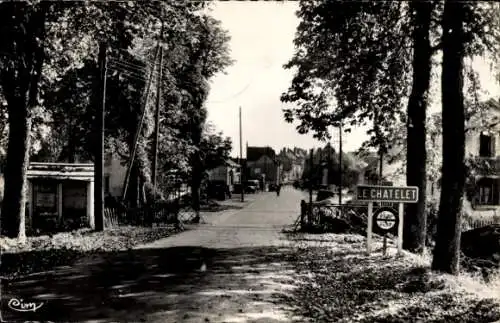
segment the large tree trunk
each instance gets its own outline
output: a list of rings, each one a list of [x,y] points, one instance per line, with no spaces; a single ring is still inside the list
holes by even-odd
[[[26,173],[29,162],[30,137],[31,121],[27,109],[19,106],[13,109],[9,109],[9,138],[7,154],[7,162],[5,170],[5,189],[2,210],[2,234],[9,237],[14,238],[18,236],[20,240],[24,240],[26,236],[25,231],[25,211],[27,187]],[[12,106],[10,102],[8,106]]]
[[[462,1],[445,1],[442,26],[443,32],[442,41],[443,51],[441,84],[442,96],[443,157],[442,176],[442,186],[440,200],[436,245],[434,251],[432,266],[433,270],[454,274],[458,274],[460,256],[461,212],[465,181],[465,143],[463,85],[464,33],[463,28],[465,5]]]
[[[0,71],[0,76],[3,93],[7,101],[9,128],[9,140],[7,154],[7,162],[5,172],[5,189],[1,215],[3,234],[10,237],[18,236],[20,240],[26,239],[25,226],[25,212],[27,184],[26,173],[28,167],[30,153],[31,109],[37,102],[39,82],[44,59],[44,48],[46,12],[51,4],[42,2],[36,5],[13,3],[3,5],[2,9],[11,15],[12,19],[9,23],[3,22],[4,26],[10,24],[19,25],[23,28],[5,28],[2,32],[3,41],[6,48],[12,51],[9,60]]]
[[[426,233],[426,166],[427,159],[426,148],[426,124],[427,96],[430,84],[432,51],[429,36],[433,4],[429,2],[412,1],[410,7],[414,29],[412,34],[413,44],[413,76],[412,91],[408,102],[407,147],[407,167],[406,171],[407,185],[418,187],[420,194],[418,203],[406,205],[403,248],[415,252],[421,252],[425,249]]]

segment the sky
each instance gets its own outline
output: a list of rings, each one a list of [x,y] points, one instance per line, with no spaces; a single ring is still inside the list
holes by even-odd
[[[299,21],[295,14],[299,4],[293,0],[280,2],[268,1],[251,2],[247,1],[220,1],[214,3],[211,15],[222,22],[222,27],[228,31],[231,37],[230,46],[231,56],[236,62],[226,70],[224,74],[219,74],[212,80],[211,89],[207,102],[208,120],[233,141],[233,156],[239,156],[239,106],[242,111],[242,131],[243,157],[245,157],[245,146],[269,146],[278,151],[285,147],[298,147],[308,149],[325,145],[312,137],[312,133],[302,135],[297,132],[294,125],[284,121],[282,109],[286,106],[280,102],[280,95],[287,90],[293,77],[293,71],[284,69],[283,65],[293,56],[294,50],[293,40]],[[488,96],[493,95],[500,96],[500,89],[495,82],[488,66],[481,58],[474,61],[474,67],[480,74],[481,83]],[[348,151],[356,150],[367,139],[366,128],[353,128],[351,132],[343,135],[343,150]],[[432,113],[440,110],[440,100],[436,99],[430,108]],[[439,82],[435,83],[434,93],[439,93]],[[334,147],[339,144],[333,141]]]

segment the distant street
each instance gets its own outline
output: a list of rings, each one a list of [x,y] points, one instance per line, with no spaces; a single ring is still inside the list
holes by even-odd
[[[245,199],[250,203],[243,209],[234,209],[225,211],[221,214],[202,213],[202,219],[207,223],[190,227],[193,229],[163,240],[157,241],[149,245],[141,246],[141,248],[161,248],[177,246],[198,246],[208,248],[222,248],[245,247],[263,245],[267,246],[280,244],[280,232],[284,226],[292,225],[300,214],[300,199],[307,199],[307,193],[296,190],[291,187],[283,188],[278,198],[275,192],[267,192],[245,195]],[[233,200],[239,200],[239,195],[233,194]]]
[[[53,272],[32,276],[2,287],[3,299],[14,297],[45,302],[43,306],[36,314],[37,319],[56,321],[84,321],[103,322],[107,321],[188,322],[266,322],[291,321],[290,310],[279,304],[279,295],[284,295],[293,284],[294,265],[286,260],[289,249],[281,231],[286,226],[292,225],[299,215],[299,202],[307,194],[289,187],[282,189],[279,198],[274,191],[247,195],[250,202],[245,209],[232,209],[218,213],[205,213],[203,217],[206,223],[194,226],[190,230],[126,252],[111,253],[81,260],[70,268],[62,268]],[[2,304],[3,320],[30,320],[32,313],[14,313]]]

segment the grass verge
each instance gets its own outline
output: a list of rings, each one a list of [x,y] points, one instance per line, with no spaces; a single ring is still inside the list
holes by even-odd
[[[388,256],[381,255],[381,240],[376,240],[374,253],[368,257],[365,252],[365,238],[357,235],[341,234],[323,234],[319,235],[295,234],[291,238],[296,249],[298,269],[306,279],[287,298],[287,302],[294,306],[297,315],[308,318],[314,322],[494,322],[500,320],[500,274],[486,283],[481,278],[467,274],[455,276],[434,273],[430,271],[430,257],[405,253],[401,256],[396,256],[394,245],[390,244]]]
[[[171,227],[146,227],[124,226],[101,232],[97,232],[87,229],[59,233],[52,236],[47,235],[34,237],[28,237],[26,243],[20,244],[17,239],[11,239],[4,237],[0,237],[2,277],[10,279],[37,272],[51,270],[56,267],[63,266],[69,266],[79,259],[87,255],[108,252],[115,252],[129,249],[139,244],[151,242],[169,236],[176,231]]]

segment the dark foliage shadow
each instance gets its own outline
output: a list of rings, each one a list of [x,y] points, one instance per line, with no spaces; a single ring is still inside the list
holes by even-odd
[[[248,277],[264,273],[272,275],[293,267],[293,257],[292,250],[275,247],[264,247],[215,250],[198,247],[177,247],[164,249],[146,249],[117,252],[99,253],[74,262],[71,267],[61,267],[54,271],[10,281],[2,280],[2,305],[3,319],[9,321],[41,320],[46,321],[72,321],[99,320],[127,322],[137,322],[146,320],[146,313],[164,313],[167,322],[183,322],[188,312],[190,317],[199,315],[202,322],[204,313],[210,313],[208,297],[223,297],[228,294],[240,295],[244,300],[241,304],[250,304],[258,301],[261,294],[266,291],[266,282],[258,278]],[[15,298],[38,302],[43,301],[44,305],[36,312],[17,313],[8,308],[5,301],[11,298]],[[276,291],[267,290],[271,295]]]
[[[53,237],[48,234],[47,239],[34,240],[31,244],[31,247],[36,250],[2,253],[0,260],[2,277],[12,278],[38,272],[49,271],[62,266],[70,266],[83,257],[97,253],[104,253],[111,250],[115,250],[119,249],[124,250],[128,249],[139,243],[146,243],[170,236],[186,229],[181,230],[169,225],[168,227],[159,227],[154,229],[144,228],[146,230],[129,230],[129,228],[122,228],[110,229],[105,231],[106,237],[100,246],[95,246],[95,237],[91,237],[99,232],[89,229],[72,232],[70,236],[66,237],[61,247],[55,247],[51,244]],[[94,249],[90,251],[82,251],[75,248],[66,247],[65,243],[74,238],[82,243],[89,243]]]

